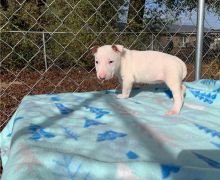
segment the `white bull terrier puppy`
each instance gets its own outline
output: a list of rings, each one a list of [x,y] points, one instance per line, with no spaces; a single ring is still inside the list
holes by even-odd
[[[187,69],[185,63],[177,57],[165,53],[154,51],[144,51],[130,50],[125,48],[121,45],[106,45],[98,47],[96,46],[91,48],[92,53],[95,57],[95,63],[97,75],[98,79],[103,80],[110,80],[113,76],[117,76],[122,84],[122,93],[117,96],[119,98],[128,98],[130,94],[132,87],[133,83],[145,83],[154,84],[158,83],[165,82],[172,92],[174,101],[174,104],[171,110],[166,113],[166,115],[178,114],[182,108],[184,97],[185,90],[185,86],[182,84],[182,80],[186,77]]]

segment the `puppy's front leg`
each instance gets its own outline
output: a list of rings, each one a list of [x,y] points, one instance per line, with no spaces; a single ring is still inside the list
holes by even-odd
[[[123,80],[122,85],[122,94],[117,95],[117,98],[128,98],[130,94],[132,88],[133,82],[130,80],[125,80],[127,79]]]
[[[122,89],[123,86],[123,81],[121,77],[118,77],[118,80]]]

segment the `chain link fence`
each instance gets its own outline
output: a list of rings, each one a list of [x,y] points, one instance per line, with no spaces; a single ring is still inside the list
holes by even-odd
[[[94,45],[115,44],[122,44],[128,48],[142,50],[148,49],[161,51],[175,55],[181,58],[188,65],[188,75],[186,80],[191,81],[194,79],[194,69],[196,45],[196,25],[184,25],[181,19],[184,19],[182,14],[196,10],[197,1],[190,1],[140,0],[57,0],[1,0],[0,21],[1,26],[0,39],[0,46],[1,50],[0,57],[0,75],[1,83],[0,87],[1,93],[0,109],[1,129],[16,109],[22,98],[26,95],[48,93],[75,92],[108,89],[117,87],[118,84],[116,79],[106,82],[102,82],[98,81],[95,74],[93,58],[89,52],[89,48]],[[204,42],[202,72],[202,78],[206,78],[219,79],[220,59],[220,30],[207,27],[204,30]],[[207,5],[207,10],[212,10],[217,16],[220,9],[220,2],[211,0]]]

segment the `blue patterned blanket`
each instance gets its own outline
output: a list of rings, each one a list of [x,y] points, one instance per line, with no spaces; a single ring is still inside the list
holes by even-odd
[[[220,180],[220,81],[208,80],[201,80],[196,82],[186,83],[187,89],[185,103],[180,115],[164,116],[165,112],[172,107],[171,94],[166,88],[152,87],[145,89],[134,89],[132,97],[128,99],[117,99],[114,90],[96,92],[51,94],[28,96],[24,97],[16,112],[1,133],[0,138],[1,157],[3,169],[2,180],[34,180],[38,179],[53,180],[90,180],[160,180],[165,179],[186,180]]]

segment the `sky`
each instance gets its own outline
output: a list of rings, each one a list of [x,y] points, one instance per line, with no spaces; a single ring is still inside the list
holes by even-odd
[[[216,15],[212,12],[205,10],[205,15],[204,26],[209,29],[220,29],[220,15]],[[184,13],[180,16],[180,20],[178,22],[177,20],[177,24],[184,25],[196,25],[197,17],[197,13],[198,12],[194,11],[190,13]],[[124,10],[124,14],[120,14],[119,12],[119,17],[120,21],[126,23],[127,21],[128,12],[129,8],[129,4],[130,0],[125,0],[126,4],[123,4],[125,5],[120,8]],[[145,7],[145,12],[149,10],[147,9],[151,9],[155,8],[159,10],[163,10],[165,7],[166,6],[159,7],[158,4],[156,4],[154,0],[146,0]],[[168,14],[164,14],[164,16],[173,18],[172,11],[171,12],[170,10]]]
[[[218,16],[213,13],[211,9],[209,12],[206,8],[205,10],[205,14],[204,25],[206,28],[213,29],[220,29],[220,15],[218,15]],[[183,25],[196,25],[197,17],[197,13],[198,12],[194,11],[191,13],[185,13],[181,15],[181,22],[179,22]],[[146,8],[152,7],[155,8],[155,7],[159,8],[155,2],[155,0],[146,0]],[[163,7],[161,7],[161,9],[165,8],[165,6]]]
[[[205,17],[204,24],[205,27],[211,29],[220,29],[220,16],[216,16],[214,13],[206,11]],[[195,11],[190,14],[189,13],[185,15],[184,13],[181,17],[181,18],[180,22],[177,22],[185,25],[196,25],[197,17],[197,13]]]

